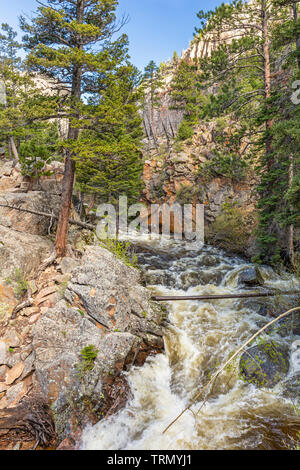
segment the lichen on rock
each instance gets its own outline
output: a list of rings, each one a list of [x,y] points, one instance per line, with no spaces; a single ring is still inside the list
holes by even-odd
[[[66,290],[63,299],[41,317],[33,328],[33,346],[36,356],[35,365],[38,382],[45,398],[52,406],[57,435],[60,441],[89,422],[96,422],[112,410],[116,411],[126,402],[129,392],[123,372],[133,365],[142,365],[149,354],[163,351],[163,343],[161,322],[163,317],[161,308],[151,301],[149,292],[139,284],[140,276],[138,271],[127,266],[115,258],[113,254],[101,247],[92,246],[87,248],[80,265],[74,269],[72,277]],[[92,367],[84,371],[80,366],[83,349],[91,345],[98,351]],[[116,385],[120,393],[116,404]]]

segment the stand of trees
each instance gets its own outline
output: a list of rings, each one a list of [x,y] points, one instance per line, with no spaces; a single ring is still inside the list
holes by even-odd
[[[138,102],[141,98],[136,89],[140,81],[140,74],[130,63],[128,53],[128,40],[126,35],[118,35],[127,18],[116,19],[117,0],[46,0],[37,4],[36,14],[29,20],[21,16],[20,22],[24,35],[22,45],[16,41],[16,33],[7,25],[3,25],[0,37],[0,78],[5,85],[7,99],[5,104],[0,105],[0,138],[3,143],[7,143],[10,155],[20,162],[23,173],[38,180],[45,163],[55,156],[64,159],[65,165],[61,206],[56,237],[56,251],[58,256],[64,256],[66,252],[67,236],[72,198],[76,173],[78,187],[81,191],[98,193],[104,202],[117,200],[118,196],[124,192],[134,200],[139,196],[142,169],[140,148],[142,135],[141,121],[138,111]],[[67,139],[60,140],[56,124],[58,119],[65,119],[69,122]],[[42,93],[36,83],[38,77],[43,77],[51,83],[51,93]],[[23,62],[18,57],[18,51],[22,47],[28,53]]]
[[[232,159],[233,173],[237,164],[247,162],[255,168],[260,181],[257,190],[259,198],[258,208],[259,214],[259,224],[257,233],[260,255],[256,260],[277,263],[284,258],[294,265],[297,257],[296,250],[300,243],[295,237],[295,228],[300,227],[299,212],[300,195],[299,190],[300,167],[299,162],[299,105],[292,102],[293,84],[299,78],[300,38],[299,0],[254,0],[250,2],[235,0],[230,4],[224,4],[212,11],[197,13],[202,25],[195,34],[204,45],[203,53],[192,62],[180,64],[172,84],[172,94],[175,105],[183,107],[185,114],[185,126],[189,125],[188,137],[194,124],[202,119],[226,117],[237,123],[237,128],[232,130],[231,139],[241,143],[242,152],[236,151],[236,158]],[[229,156],[224,144],[223,153],[225,159]]]

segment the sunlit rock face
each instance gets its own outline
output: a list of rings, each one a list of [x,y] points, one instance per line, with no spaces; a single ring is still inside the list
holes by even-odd
[[[88,247],[80,265],[73,270],[72,277],[64,294],[64,298],[53,309],[49,309],[35,325],[33,333],[33,344],[36,357],[35,365],[37,377],[46,401],[52,405],[58,438],[62,440],[67,436],[78,417],[83,423],[98,420],[108,413],[113,413],[122,407],[128,398],[129,390],[122,372],[128,370],[134,365],[138,366],[143,364],[149,354],[160,352],[164,349],[161,326],[163,313],[160,306],[150,301],[150,293],[140,285],[140,275],[138,271],[120,261],[110,252],[100,247]],[[82,370],[82,351],[92,344],[98,353],[90,369]]]

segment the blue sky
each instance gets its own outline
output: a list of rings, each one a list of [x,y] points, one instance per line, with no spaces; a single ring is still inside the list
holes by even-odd
[[[130,53],[134,64],[141,69],[151,60],[159,63],[172,57],[175,50],[179,53],[188,46],[189,42],[193,37],[194,27],[199,24],[196,14],[201,9],[206,10],[211,9],[220,4],[222,0],[119,0],[119,14],[125,13],[129,15],[130,19],[129,23],[123,28],[123,32],[128,33],[130,44]],[[35,0],[0,0],[0,14],[1,22],[7,22],[16,29],[18,28],[18,16],[23,13],[28,14],[34,10],[37,4]]]

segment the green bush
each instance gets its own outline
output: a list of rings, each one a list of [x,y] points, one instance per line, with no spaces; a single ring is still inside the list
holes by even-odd
[[[194,130],[192,126],[192,124],[187,121],[184,120],[181,124],[179,128],[178,133],[177,139],[180,141],[184,141],[188,139],[192,138],[193,134],[194,134]]]
[[[99,245],[108,250],[112,253],[128,267],[138,268],[138,260],[135,254],[131,252],[131,246],[130,242],[122,242],[115,239],[110,239],[102,240],[98,240]]]
[[[237,202],[232,204],[226,202],[223,206],[223,210],[221,214],[217,216],[215,222],[209,227],[209,238],[217,245],[226,250],[232,251],[240,253],[245,251],[250,234],[247,224],[247,221],[241,208],[237,206]]]
[[[17,298],[21,298],[27,292],[28,288],[28,283],[25,278],[23,273],[20,268],[16,268],[14,273],[12,277],[6,279],[6,284],[12,284],[14,287],[14,292]]]
[[[180,189],[177,191],[176,196],[176,202],[182,205],[189,204],[193,202],[195,196],[198,199],[203,197],[202,192],[199,188],[189,185],[182,185]]]
[[[205,178],[222,177],[228,178],[234,181],[241,181],[245,179],[247,172],[248,165],[245,160],[241,159],[237,154],[223,154],[216,152],[212,159],[203,166],[200,170],[201,176],[204,176]]]
[[[82,379],[85,373],[89,372],[89,371],[93,370],[95,361],[98,355],[99,350],[98,352],[94,345],[89,345],[81,350],[80,355],[81,355],[81,359],[80,364],[77,364],[77,370],[80,378]]]

